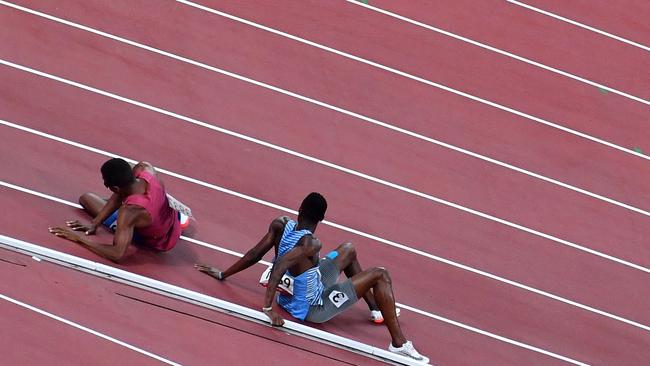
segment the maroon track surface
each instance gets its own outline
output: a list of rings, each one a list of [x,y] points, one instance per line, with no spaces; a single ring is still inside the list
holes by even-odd
[[[388,122],[640,207],[650,208],[648,190],[650,178],[641,173],[646,162],[640,159],[629,159],[617,152],[531,121],[346,59],[210,14],[172,2],[153,11],[146,3],[129,2],[129,7],[112,2],[99,8],[50,6],[45,3],[33,4],[36,8],[83,24],[286,88],[380,120]],[[208,72],[159,57],[151,58],[150,53],[112,42],[94,43],[97,37],[59,25],[41,26],[50,22],[16,13],[18,26],[27,28],[22,34],[37,34],[37,43],[30,45],[28,39],[7,38],[6,47],[17,63],[23,61],[65,77],[73,72],[79,81],[96,85],[105,72],[103,88],[182,113],[191,107],[191,116],[217,122],[221,126],[268,139],[270,130],[278,131],[288,125],[300,132],[284,137],[308,154],[313,152],[299,136],[313,136],[315,128],[348,126],[355,135],[364,136],[368,130],[356,130],[364,122],[302,103],[297,104],[287,97],[223,77],[207,78]],[[317,29],[305,9],[305,17],[289,14],[292,33],[352,52],[415,74],[467,90],[469,84],[477,83],[478,95],[512,106],[522,100],[541,109],[532,111],[527,106],[524,111],[628,147],[649,148],[650,135],[644,125],[650,115],[644,106],[611,94],[604,96],[595,89],[461,43],[383,16],[374,20],[375,26],[361,29],[354,26],[355,17],[336,17],[348,27],[340,30],[327,41],[315,38],[334,25],[323,24]],[[70,59],[68,47],[83,47],[83,54],[102,55],[82,69],[97,68],[83,76],[75,68],[30,56],[37,50],[58,58]],[[377,39],[348,45],[362,35],[348,37],[365,29],[373,36],[389,25],[410,32],[402,42],[376,43],[402,35],[390,28]],[[134,68],[128,85],[110,77],[108,70],[117,67],[124,72],[124,53],[141,55],[127,63]],[[344,151],[359,151],[358,145],[343,144],[341,133],[328,132],[329,146],[341,147],[330,152],[339,159]],[[414,47],[421,38],[448,44],[454,51],[440,52],[430,48]],[[365,158],[364,172],[375,165],[393,167],[380,159]],[[177,90],[167,98],[151,91],[165,89],[175,80]],[[487,65],[484,71],[459,70],[463,62],[477,61],[467,67]],[[561,87],[550,92],[547,85],[519,90],[537,81]],[[362,148],[373,155],[387,144],[378,143]],[[349,11],[368,17],[374,15],[351,4]],[[462,51],[467,55],[460,59],[439,60]],[[137,85],[146,82],[147,95],[138,94]],[[215,98],[214,91],[222,88],[233,92]],[[274,19],[283,19],[292,7],[288,5]],[[502,68],[506,69],[498,82],[491,77]],[[391,154],[394,160],[410,157],[401,152]],[[646,57],[637,62],[646,70],[649,65]],[[457,80],[440,80],[432,72]],[[292,148],[286,140],[273,141]],[[440,175],[421,174],[429,180]],[[438,68],[429,66],[431,62],[440,62]],[[241,47],[243,41],[256,47]],[[352,75],[358,83],[348,83]],[[506,93],[507,99],[494,99]],[[519,74],[524,80],[512,81]],[[50,27],[61,31],[46,32]],[[259,14],[273,14],[270,9]],[[38,42],[44,36],[49,42]],[[240,100],[257,101],[242,104]]]
[[[636,96],[647,99],[650,95],[642,76],[648,67],[647,52],[575,26],[509,3],[505,1],[493,0],[474,2],[470,0],[447,0],[434,3],[421,0],[406,2],[392,2],[384,0],[379,0],[373,3],[379,7],[461,35],[570,73],[628,92]],[[607,6],[606,1],[572,1],[570,5],[557,6],[559,1],[546,1],[543,6],[534,2],[523,1],[546,10],[554,11],[560,8],[567,9],[571,7],[578,8],[577,3],[589,4],[589,11],[581,11],[581,16],[588,16],[599,8],[610,13],[607,17],[613,23],[628,30],[638,29],[643,23],[630,19],[631,11],[621,11],[629,1],[617,2],[617,6]],[[625,12],[624,19],[617,19],[610,14],[612,10]],[[646,3],[637,14],[640,18],[650,9]],[[602,24],[602,29],[608,30],[610,24]],[[567,105],[569,100],[579,102],[575,98],[565,99]],[[575,20],[571,15],[559,13]],[[649,35],[646,31],[644,39]],[[556,4],[549,8],[550,3]],[[593,24],[597,29],[600,25]]]
[[[388,187],[208,129],[5,66],[0,67],[4,88],[0,88],[0,118],[133,159],[148,160],[159,167],[288,207],[295,207],[307,191],[321,191],[330,200],[329,220],[519,282],[645,324],[650,324],[647,273]],[[642,215],[404,135],[231,78],[15,10],[0,8],[0,22],[7,27],[0,42],[2,59],[85,84],[307,154],[538,230],[646,267],[650,266],[646,235],[650,222]],[[21,2],[42,11],[300,93],[498,159],[645,209],[650,208],[650,179],[643,171],[649,162],[470,100],[171,1],[152,9],[150,2],[78,2],[69,0],[57,4]],[[647,144],[648,107],[568,79],[350,4],[315,2],[225,4],[205,1],[206,5],[358,55],[629,147]],[[328,249],[345,240],[356,243],[363,266],[385,265],[390,270],[399,302],[589,364],[640,364],[650,359],[650,336],[641,329],[325,225],[318,230]],[[103,191],[96,169],[107,157],[0,125],[2,180],[71,201],[84,191]],[[637,50],[510,5],[489,22],[521,28],[514,45],[543,21],[555,48],[543,48],[548,64],[643,97],[630,75],[647,69],[648,57]],[[164,175],[169,191],[190,205],[199,219],[188,236],[244,253],[280,211]],[[559,364],[564,362],[406,311],[400,320],[408,337],[434,362],[444,365],[509,364]],[[258,272],[249,270],[221,285],[191,269],[195,261],[227,266],[234,258],[184,241],[172,252],[161,255],[140,249],[119,267],[254,308],[259,307],[263,292],[255,283]],[[44,228],[78,215],[76,209],[2,187],[1,205],[17,215],[0,219],[0,233],[97,261],[93,254],[50,236]],[[383,348],[389,343],[386,331],[365,321],[366,308],[363,304],[320,328]],[[418,19],[499,47],[499,33],[470,25],[470,13],[458,19],[451,4],[438,19]],[[235,344],[249,344],[249,336],[189,318],[187,336],[200,338],[214,333],[233,338]],[[604,64],[577,62],[593,54],[613,52],[625,69],[612,72]],[[397,10],[380,1],[375,4],[406,16],[433,14],[422,1]],[[270,336],[284,333],[220,315],[206,315]],[[37,299],[14,284],[4,292],[49,305],[50,298],[41,293]],[[291,348],[291,359],[328,364],[320,355]],[[538,47],[518,46],[507,50],[543,62]],[[337,349],[329,356],[352,363],[371,361]],[[189,363],[216,357],[209,346],[194,359],[170,359]],[[109,354],[115,346],[65,330],[56,330],[97,343]],[[313,342],[298,341],[305,348],[321,354],[330,348]],[[194,356],[180,342],[171,354],[182,358]],[[569,56],[561,52],[572,40],[583,46]],[[530,22],[511,23],[515,12],[527,12]],[[83,275],[47,265],[50,271],[76,278]],[[103,325],[99,309],[83,321]],[[283,347],[252,337],[272,352]],[[96,279],[97,292],[116,285]],[[117,326],[110,331],[130,337],[129,328]],[[111,306],[113,298],[87,307]],[[49,320],[37,319],[42,326],[56,328]],[[25,310],[12,309],[18,316],[30,317]],[[193,307],[188,313],[212,314]],[[157,298],[184,309],[187,305]],[[241,356],[241,350],[221,357]],[[451,18],[460,23],[442,25]],[[252,354],[246,363],[258,363]]]
[[[258,351],[246,355],[250,363],[305,365],[340,365],[371,361],[362,356],[306,340],[199,307],[151,294],[126,286],[44,262],[37,262],[26,256],[0,250],[0,270],[3,276],[15,276],[11,286],[2,286],[3,294],[131,344],[178,363],[195,365],[209,363],[235,364],[241,357],[241,350],[232,344],[246,344]],[[160,364],[155,360],[70,326],[63,326],[57,321],[2,300],[1,305],[7,322],[1,329],[3,358],[7,364],[35,364],[40,359],[49,357],[48,365],[55,359],[57,364]],[[268,362],[268,354],[283,354],[285,359]],[[5,260],[25,266],[17,268]],[[17,343],[23,345],[20,349],[13,347]]]
[[[647,46],[650,41],[650,26],[647,21],[650,16],[650,6],[644,0],[631,0],[617,1],[616,6],[612,7],[612,3],[605,0],[581,0],[568,2],[553,0],[555,1],[526,0],[525,3],[587,25],[630,40]]]

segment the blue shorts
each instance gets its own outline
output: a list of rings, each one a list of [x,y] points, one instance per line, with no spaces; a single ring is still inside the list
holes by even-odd
[[[103,223],[103,225],[107,227],[109,229],[114,232],[116,231],[117,220],[118,214],[118,210],[115,210]]]
[[[349,308],[359,300],[351,280],[347,278],[341,282],[337,282],[341,271],[331,257],[335,257],[339,254],[334,251],[335,255],[331,253],[320,261],[319,266],[319,270],[321,273],[321,278],[324,288],[322,295],[321,294],[322,305],[311,305],[305,318],[306,321],[314,323],[324,323]]]
[[[103,225],[113,232],[115,232],[117,227],[118,210],[115,210],[103,223]],[[138,243],[142,243],[141,239],[138,234],[134,231],[132,239],[133,242]]]
[[[118,210],[115,210],[103,223],[103,225],[113,232],[115,232],[117,227]],[[140,239],[139,235],[135,232],[134,231],[132,240],[135,242],[141,242]],[[178,217],[180,221],[180,213],[178,213]]]

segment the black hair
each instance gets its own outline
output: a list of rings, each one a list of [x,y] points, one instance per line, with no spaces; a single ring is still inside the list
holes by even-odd
[[[327,202],[324,197],[320,194],[316,192],[313,192],[306,196],[306,197],[303,201],[300,208],[301,208],[300,213],[304,218],[318,222],[323,221],[325,213],[327,209]]]
[[[132,171],[132,168],[124,159],[114,158],[107,161],[102,165],[101,170],[102,176],[106,187],[115,186],[122,188],[126,187],[134,182],[135,178]]]

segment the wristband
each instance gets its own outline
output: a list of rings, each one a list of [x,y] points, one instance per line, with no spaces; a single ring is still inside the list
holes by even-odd
[[[268,306],[270,307],[263,307],[262,310],[264,312],[270,311],[272,310],[272,306]]]

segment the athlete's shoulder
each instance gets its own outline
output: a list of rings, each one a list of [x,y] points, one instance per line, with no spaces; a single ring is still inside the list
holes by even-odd
[[[283,232],[286,225],[290,220],[291,219],[287,216],[279,216],[272,221],[270,225],[270,230],[274,232]]]
[[[127,203],[122,205],[118,211],[118,225],[122,222],[135,222],[141,219],[146,219],[150,217],[149,213],[145,208],[140,205],[136,204]]]
[[[301,245],[302,245],[306,247],[311,247],[320,250],[321,247],[322,249],[322,243],[317,237],[312,234],[306,234],[308,235],[304,235],[301,239]]]
[[[134,175],[137,176],[142,173],[145,172],[150,174],[155,177],[157,175],[156,171],[154,167],[151,163],[147,162],[140,162],[133,166],[132,170]]]
[[[152,172],[155,172],[155,170],[154,166],[150,163],[145,161],[142,161],[133,166],[133,170],[148,170]]]

